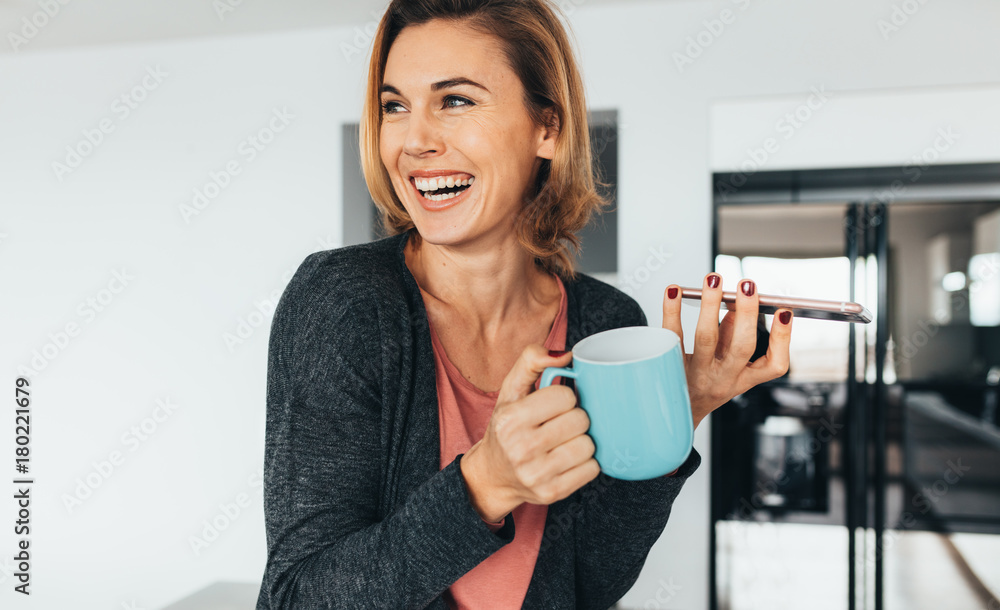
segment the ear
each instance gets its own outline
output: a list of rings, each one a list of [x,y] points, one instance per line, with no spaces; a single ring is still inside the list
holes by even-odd
[[[556,141],[559,134],[560,127],[558,115],[552,107],[544,111],[544,115],[545,125],[539,128],[538,148],[536,154],[538,157],[551,160],[554,156]]]

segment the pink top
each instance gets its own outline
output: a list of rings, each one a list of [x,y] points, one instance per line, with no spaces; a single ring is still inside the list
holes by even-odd
[[[449,607],[462,610],[469,608],[514,609],[521,608],[533,573],[539,550],[548,506],[523,503],[512,511],[516,526],[515,538],[455,582],[444,595]],[[499,393],[480,390],[467,380],[447,356],[435,332],[431,326],[432,347],[434,351],[439,408],[441,469],[447,466],[460,454],[464,454],[483,437]],[[561,280],[555,275],[561,294],[560,307],[544,345],[546,349],[564,351],[567,328],[567,296]],[[488,526],[495,531],[504,525],[502,521]]]

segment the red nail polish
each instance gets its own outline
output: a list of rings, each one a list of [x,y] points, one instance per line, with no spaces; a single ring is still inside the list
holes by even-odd
[[[750,297],[754,295],[755,291],[755,282],[748,280],[742,283],[742,291],[746,297]]]
[[[779,319],[782,324],[786,325],[790,323],[792,315],[790,311],[784,311],[779,314]]]
[[[670,300],[671,298],[671,300],[676,298],[678,294],[678,288],[676,287],[669,287],[667,291],[667,295]]]
[[[708,283],[709,287],[714,289],[718,287],[720,283],[720,275],[713,274],[708,277]]]
[[[568,351],[549,350],[548,353],[550,357],[557,358],[561,357],[568,353]]]

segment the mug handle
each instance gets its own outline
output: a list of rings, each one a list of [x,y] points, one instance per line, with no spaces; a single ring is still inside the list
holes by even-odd
[[[539,385],[539,389],[550,386],[555,377],[565,377],[575,379],[577,378],[577,372],[570,368],[548,367],[542,372],[541,381]]]

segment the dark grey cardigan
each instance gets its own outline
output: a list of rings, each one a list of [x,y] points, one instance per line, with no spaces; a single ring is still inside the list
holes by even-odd
[[[256,608],[447,608],[441,594],[455,581],[515,537],[515,521],[509,514],[505,526],[493,534],[472,507],[459,467],[461,456],[440,470],[439,427],[434,362],[426,313],[418,287],[404,262],[403,249],[408,233],[367,244],[314,253],[305,258],[280,298],[272,321],[268,360],[264,500],[268,557]],[[525,608],[608,608],[627,592],[636,580],[651,546],[663,531],[676,495],[701,460],[695,450],[674,476],[634,483],[601,475],[570,496],[549,506],[540,552],[524,603]],[[580,274],[575,281],[564,281],[568,300],[567,346],[605,329],[647,324],[639,304],[610,285]]]

